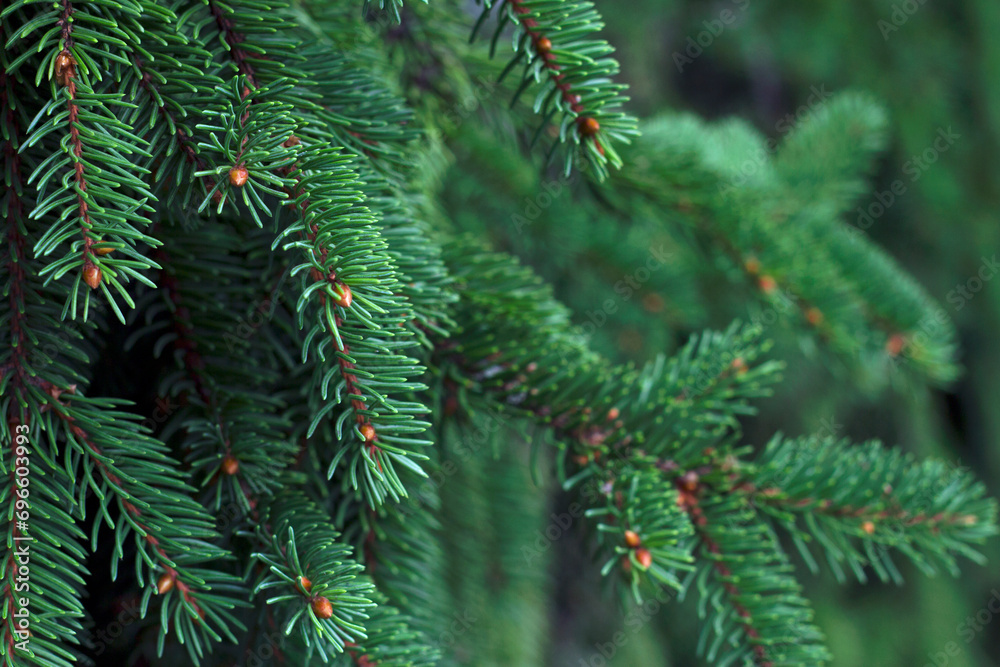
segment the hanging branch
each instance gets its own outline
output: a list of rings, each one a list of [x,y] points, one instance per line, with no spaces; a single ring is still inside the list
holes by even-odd
[[[615,142],[629,143],[630,138],[638,134],[635,119],[619,109],[629,99],[623,95],[626,85],[614,83],[612,79],[619,71],[619,65],[610,55],[615,51],[607,42],[589,37],[603,28],[601,18],[591,2],[536,0],[484,0],[484,9],[473,31],[473,38],[496,5],[499,17],[491,43],[490,54],[495,53],[496,45],[509,22],[516,28],[513,38],[515,55],[501,74],[501,80],[520,63],[524,63],[523,73],[512,104],[534,83],[539,86],[532,109],[543,118],[532,142],[536,141],[557,117],[559,143],[568,143],[583,155],[567,150],[565,160],[565,171],[568,176],[577,154],[593,169],[595,178],[602,181],[607,175],[609,167],[619,169],[623,163],[614,146]]]

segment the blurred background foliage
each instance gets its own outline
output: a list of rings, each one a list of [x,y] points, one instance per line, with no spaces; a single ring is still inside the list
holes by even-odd
[[[631,111],[648,118],[665,109],[690,112],[710,121],[738,116],[777,141],[816,110],[817,92],[862,91],[886,107],[891,146],[881,156],[868,187],[845,218],[896,258],[944,308],[958,326],[962,377],[943,388],[930,388],[914,383],[860,381],[781,323],[782,313],[756,310],[750,285],[743,289],[725,276],[726,267],[694,251],[656,217],[623,221],[599,207],[572,206],[567,191],[587,185],[543,175],[516,151],[497,151],[498,135],[458,121],[461,143],[443,189],[446,212],[458,228],[488,234],[497,247],[514,252],[551,282],[598,349],[614,360],[645,361],[660,352],[670,353],[693,332],[705,327],[723,328],[734,319],[760,321],[777,344],[771,356],[787,360],[785,379],[772,399],[760,402],[760,417],[747,421],[746,442],[760,446],[777,430],[792,435],[821,432],[861,441],[875,436],[923,457],[934,455],[975,470],[995,495],[1000,495],[1000,280],[971,280],[1000,252],[1000,170],[995,165],[1000,127],[1000,6],[995,1],[825,0],[803,3],[769,0],[635,0],[626,4],[597,0],[632,96]],[[903,563],[907,585],[836,583],[827,572],[814,577],[804,566],[798,569],[839,666],[979,666],[1000,664],[1000,622],[987,606],[1000,592],[1000,545],[994,539],[985,549],[991,563],[983,569],[967,562],[961,579],[927,578]],[[564,666],[700,664],[694,653],[696,618],[690,603],[638,608],[611,604],[587,555],[589,541],[571,529],[551,543],[548,584],[525,578],[497,600],[480,601],[486,610],[546,585],[555,593],[556,607],[550,611],[548,643],[541,639],[531,601],[502,610],[508,627],[491,622],[469,635],[499,647],[520,636],[521,654],[498,648],[496,664],[541,664]],[[551,526],[545,514],[566,512],[572,499],[560,498],[547,510],[523,496],[522,525]],[[906,189],[869,220],[859,215],[887,195],[898,180]],[[479,542],[485,554],[495,554],[503,524]],[[955,137],[945,150],[931,150],[942,132]],[[452,563],[456,572],[480,560],[470,555]],[[506,542],[507,555],[533,546]],[[485,517],[464,529],[484,531]],[[500,573],[524,570],[512,563]],[[650,262],[665,253],[669,262]]]

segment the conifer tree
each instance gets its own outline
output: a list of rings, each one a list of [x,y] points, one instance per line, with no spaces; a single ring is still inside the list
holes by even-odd
[[[622,236],[671,248],[652,257],[678,290],[662,296],[672,309],[702,309],[688,269],[698,263],[762,307],[785,314],[777,320],[858,385],[943,384],[956,378],[954,334],[946,315],[893,260],[843,222],[883,146],[889,121],[875,101],[842,92],[776,145],[739,120],[713,124],[672,112],[639,121],[625,110],[626,92],[594,6],[582,0],[486,0],[474,16],[458,2],[325,3],[314,0],[3,0],[0,87],[5,189],[0,264],[0,412],[4,552],[0,653],[6,666],[104,664],[89,582],[109,578],[139,598],[130,632],[143,664],[314,665],[544,664],[547,555],[532,546],[554,482],[580,503],[578,531],[596,546],[596,567],[626,599],[670,598],[699,610],[703,660],[718,665],[821,665],[830,654],[795,570],[829,568],[840,578],[899,580],[901,557],[929,574],[958,569],[996,529],[996,505],[971,474],[938,460],[918,461],[880,442],[853,443],[820,434],[744,443],[740,424],[781,377],[763,326],[755,321],[697,333],[675,352],[637,365],[609,360],[541,276],[518,259],[545,264],[529,240],[559,229],[552,240],[616,253]]]

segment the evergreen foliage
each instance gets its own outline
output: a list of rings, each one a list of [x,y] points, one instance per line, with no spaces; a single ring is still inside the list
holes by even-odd
[[[593,5],[575,0],[489,0],[476,17],[451,2],[340,4],[272,1],[14,0],[2,8],[3,252],[0,258],[0,473],[6,525],[0,646],[5,666],[90,664],[87,557],[140,591],[142,652],[152,662],[394,665],[542,663],[545,648],[544,578],[550,555],[532,552],[533,531],[545,522],[548,478],[583,504],[583,530],[596,545],[595,565],[616,589],[639,601],[668,592],[697,598],[701,652],[712,665],[818,665],[830,656],[784,546],[792,542],[809,568],[899,581],[898,552],[927,572],[958,572],[960,556],[980,562],[977,546],[996,532],[996,505],[968,472],[936,460],[919,462],[877,443],[855,445],[827,437],[776,438],[759,450],[741,441],[742,424],[782,373],[759,323],[694,334],[677,352],[634,365],[608,359],[538,274],[515,259],[560,262],[565,256],[532,257],[523,239],[549,232],[527,219],[523,198],[596,252],[615,253],[618,234],[671,248],[656,261],[681,286],[687,256],[740,286],[761,306],[794,314],[780,321],[826,362],[862,385],[946,383],[957,377],[952,327],[924,291],[889,256],[842,223],[882,148],[889,121],[877,104],[863,95],[843,93],[776,146],[738,120],[714,125],[671,113],[639,122],[623,110],[625,88]],[[153,420],[115,393],[107,359],[133,397],[158,393],[177,406]],[[691,285],[669,296],[672,309],[699,308]],[[465,217],[476,218],[482,235],[459,233]],[[472,94],[476,113],[450,114]],[[509,39],[512,55],[490,59]],[[466,38],[491,33],[488,47]]]

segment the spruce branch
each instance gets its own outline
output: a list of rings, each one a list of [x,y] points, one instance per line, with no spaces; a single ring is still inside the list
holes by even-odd
[[[939,460],[914,461],[912,457],[874,441],[855,446],[834,438],[807,437],[790,439],[775,436],[752,465],[730,472],[736,491],[749,497],[761,513],[770,517],[796,537],[796,543],[810,567],[818,568],[806,540],[799,537],[805,530],[822,549],[837,578],[843,581],[845,564],[861,581],[866,581],[865,566],[871,566],[882,580],[903,581],[890,557],[892,549],[906,555],[924,572],[932,575],[942,568],[955,576],[959,572],[955,556],[962,555],[982,564],[984,558],[974,547],[996,532],[997,503],[985,495],[985,488],[966,471],[952,467]]]
[[[157,640],[161,660],[175,638],[194,661],[234,662],[267,648],[278,664],[427,665],[450,660],[438,647],[453,607],[502,609],[467,636],[468,645],[501,646],[501,662],[536,663],[544,640],[545,560],[525,550],[545,512],[548,488],[528,484],[529,455],[503,424],[529,429],[553,445],[555,475],[564,488],[582,496],[603,569],[620,591],[641,599],[652,588],[700,596],[704,657],[726,665],[816,665],[829,657],[774,529],[786,530],[812,567],[817,543],[835,570],[899,579],[890,555],[897,548],[925,571],[956,570],[959,554],[979,561],[977,546],[996,532],[996,506],[969,474],[883,448],[818,438],[776,439],[758,454],[738,445],[742,420],[780,375],[758,325],[705,332],[640,366],[613,363],[598,353],[542,280],[510,257],[453,234],[463,214],[510,247],[492,223],[512,211],[481,192],[451,209],[485,178],[453,178],[453,156],[468,150],[500,191],[509,177],[530,188],[529,158],[509,161],[510,148],[455,120],[461,91],[469,92],[477,55],[464,45],[463,13],[446,6],[419,9],[383,2],[381,18],[329,3],[276,0],[99,0],[14,0],[1,8],[0,129],[6,188],[0,201],[0,437],[0,490],[8,547],[0,556],[0,654],[6,663],[65,667],[81,662],[87,536],[93,553],[109,528],[111,578],[132,554],[145,617],[155,594],[160,598]],[[832,100],[778,146],[739,122],[712,127],[682,116],[650,120],[643,141],[622,151],[637,133],[609,45],[594,36],[603,26],[591,3],[574,0],[487,0],[477,27],[497,16],[493,44],[508,33],[515,49],[500,79],[522,66],[513,101],[533,90],[537,132],[593,178],[569,185],[551,227],[585,209],[605,231],[585,243],[654,231],[690,240],[689,262],[669,269],[686,280],[708,249],[728,276],[840,358],[887,367],[903,361],[932,382],[955,377],[952,327],[921,288],[881,251],[852,233],[840,217],[860,192],[884,138],[885,114],[861,95]],[[142,349],[117,350],[121,328],[104,320],[108,306],[125,322],[121,301],[134,309],[130,343],[149,335],[154,356],[169,351],[160,391],[183,404],[151,434],[114,394],[150,389],[145,377],[104,376],[104,360],[150,362]],[[15,544],[33,537],[31,605],[17,595],[24,571]],[[473,429],[482,429],[489,450],[455,464]],[[28,469],[35,489],[29,525],[19,524]],[[477,96],[477,116],[504,124],[512,118]],[[35,612],[27,655],[17,618],[27,606]],[[742,173],[747,156],[760,159],[755,174]],[[535,260],[553,268],[561,259],[537,254]],[[377,40],[368,20],[388,28]]]
[[[713,127],[687,116],[662,116],[643,123],[644,141],[628,149],[625,168],[616,173],[604,195],[625,214],[663,219],[671,226],[692,230],[710,249],[730,263],[729,276],[744,285],[783,326],[799,330],[830,349],[870,385],[899,377],[887,371],[902,366],[933,382],[946,383],[956,378],[954,327],[942,309],[892,259],[840,219],[846,201],[860,191],[855,171],[869,160],[879,127],[878,115],[869,104],[849,95],[825,102],[830,115],[822,113],[793,129],[781,145],[743,124],[732,122]],[[815,191],[815,178],[798,177],[808,172],[789,166],[806,159],[804,146],[818,139],[840,144],[839,157],[828,165],[829,188]],[[839,127],[827,119],[860,107],[853,131],[868,139],[850,143],[829,136]]]
[[[934,489],[934,510],[898,515],[880,506],[869,508],[873,519],[901,515],[918,533],[893,543],[923,561],[914,544],[933,543],[932,557],[954,567],[948,548],[968,555],[973,544],[995,531],[995,507],[965,475],[944,475],[938,463],[906,467],[890,464],[895,455],[875,459],[862,447],[831,453],[832,443],[797,468],[798,442],[785,447],[773,444],[762,459],[773,464],[762,479],[790,470],[791,490],[763,490],[755,507],[746,494],[756,488],[751,481],[758,473],[731,444],[739,426],[734,415],[752,412],[746,400],[762,394],[761,379],[775,375],[776,366],[751,366],[759,350],[746,345],[758,332],[749,328],[746,341],[733,331],[692,341],[671,361],[660,360],[639,372],[588,362],[596,356],[574,341],[565,312],[531,274],[501,256],[458,241],[446,250],[445,259],[470,307],[458,321],[462,333],[439,352],[462,370],[467,388],[490,395],[551,429],[566,453],[557,458],[567,488],[593,478],[612,499],[610,509],[588,511],[589,517],[613,516],[616,523],[603,522],[601,532],[622,536],[604,570],[609,572],[622,553],[628,554],[629,573],[650,573],[661,584],[676,585],[674,572],[684,566],[684,525],[692,526],[701,546],[697,572],[681,589],[688,592],[697,583],[705,624],[700,647],[709,660],[732,664],[743,660],[760,665],[821,664],[830,658],[780,545],[764,517],[800,510],[816,525],[811,510],[841,512],[852,533],[868,533],[856,512],[869,513],[868,502],[840,500],[853,494],[865,498],[875,488],[905,479],[906,494]],[[690,524],[674,523],[660,554],[644,544],[641,532],[620,533],[637,513],[673,500],[690,517]],[[645,485],[676,486],[676,496],[666,490],[638,495],[637,507],[630,507],[615,489],[634,475],[653,475]],[[813,530],[837,560],[860,563],[856,550],[844,548],[825,526]],[[816,496],[795,498],[796,490],[819,484]],[[970,515],[950,515],[951,507],[970,507]],[[629,387],[622,398],[617,398],[615,385]],[[790,532],[802,533],[786,519]],[[633,591],[642,582],[631,577]],[[880,470],[870,477],[858,472]]]
[[[266,604],[279,610],[283,634],[294,636],[303,645],[306,663],[315,654],[326,664],[338,654],[347,654],[356,665],[394,664],[407,665],[433,664],[436,652],[428,651],[421,635],[410,630],[404,619],[377,594],[370,581],[360,575],[363,567],[352,560],[351,549],[339,540],[339,535],[329,524],[329,518],[304,498],[294,496],[270,502],[257,530],[258,540],[268,547],[253,556],[267,568],[257,577],[254,586],[254,595],[267,594]]]
[[[232,188],[241,190],[245,204],[259,225],[258,209],[270,213],[267,203],[256,192],[256,187],[289,201],[297,219],[279,235],[276,246],[292,235],[302,240],[284,243],[283,247],[307,249],[308,262],[294,269],[311,279],[299,301],[300,327],[304,322],[306,299],[319,290],[318,320],[306,340],[307,347],[320,331],[326,334],[318,340],[318,357],[326,363],[325,349],[332,344],[336,366],[318,378],[324,403],[312,421],[308,438],[319,422],[345,395],[350,401],[337,423],[337,439],[343,440],[345,420],[352,415],[355,420],[347,440],[361,441],[362,447],[342,446],[330,466],[330,473],[353,448],[349,460],[354,488],[362,488],[372,504],[406,495],[393,466],[397,463],[421,472],[414,460],[425,458],[412,450],[430,443],[413,437],[425,430],[427,424],[412,417],[426,411],[418,402],[394,400],[386,391],[412,392],[424,387],[407,379],[423,370],[404,355],[391,353],[378,359],[383,365],[374,372],[364,370],[375,354],[407,348],[403,333],[393,331],[409,318],[390,259],[366,209],[355,205],[361,194],[351,189],[355,177],[338,152],[305,142],[296,134],[292,106],[275,100],[294,87],[286,78],[263,85],[256,73],[260,64],[243,57],[252,43],[236,33],[233,22],[219,23],[239,73],[230,91],[240,102],[217,114],[218,124],[198,126],[209,133],[214,145],[204,144],[222,153],[222,163],[230,165],[228,181],[220,180],[224,202]],[[339,255],[330,250],[361,242],[368,244],[368,251]],[[327,399],[332,370],[341,376],[331,402]],[[384,341],[371,340],[371,332],[381,330]],[[360,272],[366,274],[362,280],[352,277]],[[257,178],[269,184],[254,183]]]
[[[516,28],[513,40],[515,54],[501,75],[501,80],[520,63],[524,63],[522,78],[514,97],[514,102],[533,84],[539,84],[533,107],[542,119],[533,139],[533,144],[553,121],[557,122],[559,142],[553,145],[553,149],[561,143],[569,144],[574,149],[566,152],[565,173],[570,174],[576,152],[592,168],[597,179],[604,180],[610,168],[620,168],[623,163],[614,146],[615,142],[628,143],[637,132],[635,119],[618,109],[628,98],[623,95],[626,86],[614,83],[612,77],[619,72],[619,65],[610,55],[615,51],[608,43],[591,37],[604,26],[592,3],[569,0],[556,2],[531,0],[485,0],[484,9],[473,32],[473,37],[496,5],[499,14],[490,49],[492,55],[505,27],[512,23]]]
[[[164,430],[185,432],[183,445],[194,474],[201,477],[206,493],[206,504],[217,511],[234,503],[249,515],[256,498],[282,488],[281,474],[292,462],[296,448],[286,435],[291,426],[281,415],[285,405],[268,394],[276,382],[275,375],[249,365],[233,366],[229,356],[237,353],[248,359],[262,359],[265,354],[261,342],[234,336],[240,325],[239,314],[249,308],[241,283],[252,279],[251,267],[243,266],[244,239],[221,224],[208,221],[194,238],[175,227],[165,230],[163,238],[171,250],[158,251],[158,260],[166,267],[160,279],[162,294],[151,293],[147,301],[158,299],[162,307],[146,306],[146,317],[156,319],[137,334],[158,333],[157,347],[173,346],[179,373],[167,376],[165,394],[178,396],[183,404]],[[205,272],[207,257],[213,258],[211,275]],[[286,477],[284,484],[296,478]]]
[[[0,501],[5,508],[6,524],[4,531],[7,547],[0,570],[4,617],[0,639],[0,653],[6,666],[26,664],[67,667],[79,660],[78,643],[85,615],[82,602],[87,571],[84,565],[87,554],[82,544],[86,537],[76,522],[63,508],[68,498],[64,495],[74,483],[61,468],[51,466],[51,462],[33,446],[42,436],[38,428],[25,420],[27,415],[2,422],[2,437],[11,444],[0,465],[3,480]],[[9,406],[5,405],[4,414],[11,415]]]
[[[680,507],[679,498],[664,482],[663,475],[654,468],[635,465],[616,472],[596,490],[605,498],[605,506],[588,509],[585,515],[589,518],[600,518],[597,534],[607,555],[602,571],[606,575],[615,567],[621,568],[635,599],[643,599],[639,586],[648,571],[649,580],[670,588],[681,589],[683,584],[677,573],[692,569],[694,559],[692,553],[694,531],[690,522]]]
[[[41,217],[48,213],[56,218],[32,249],[36,255],[43,258],[69,242],[70,252],[46,266],[42,273],[56,280],[66,273],[79,269],[78,280],[65,305],[74,318],[77,314],[80,281],[84,282],[84,318],[89,304],[90,292],[99,288],[120,319],[124,318],[115,300],[119,297],[131,307],[135,306],[124,286],[132,280],[148,282],[142,273],[152,265],[140,255],[132,251],[130,259],[105,257],[103,241],[134,245],[138,242],[155,247],[157,242],[142,231],[155,199],[140,176],[145,172],[134,164],[134,156],[149,157],[144,141],[108,110],[108,105],[129,105],[120,96],[95,90],[105,66],[92,58],[108,53],[96,43],[113,50],[126,44],[117,36],[134,26],[142,10],[141,3],[123,3],[115,7],[123,25],[104,34],[86,27],[87,22],[103,20],[89,12],[93,9],[76,7],[68,0],[63,0],[58,13],[49,13],[44,20],[31,23],[34,29],[49,27],[38,47],[40,51],[48,38],[58,36],[58,46],[48,49],[44,60],[51,75],[52,99],[37,113],[24,146],[36,145],[55,132],[64,138],[56,144],[60,147],[36,168],[27,181],[37,187],[37,202],[31,216]],[[68,172],[72,188],[53,187],[57,174]],[[8,11],[24,4],[15,2]],[[39,82],[45,70],[38,70]]]
[[[82,498],[89,488],[100,500],[99,516],[115,533],[116,546],[111,563],[112,578],[116,578],[125,540],[133,533],[136,546],[136,578],[144,585],[143,614],[153,594],[162,594],[159,648],[161,652],[169,624],[197,663],[212,644],[225,638],[235,643],[234,629],[245,629],[231,610],[247,604],[237,596],[241,591],[238,577],[206,567],[209,563],[217,565],[229,557],[227,551],[212,544],[217,538],[213,521],[201,505],[192,499],[193,490],[179,476],[176,463],[165,454],[165,445],[141,433],[135,416],[116,411],[115,402],[105,399],[89,399],[76,392],[68,402],[52,398],[45,431],[53,441],[61,431],[73,456],[67,456],[67,471],[78,483],[73,493],[82,499],[78,506],[83,513]],[[120,516],[117,522],[108,509],[113,502]],[[91,541],[95,543],[100,520],[96,521]]]
[[[703,488],[706,483],[685,473],[681,478],[683,505],[690,516],[700,543],[703,556],[701,568],[694,576],[692,584],[697,586],[701,602],[699,612],[705,622],[698,648],[712,664],[750,664],[768,667],[785,664],[796,665],[822,665],[830,659],[822,634],[814,625],[811,607],[801,594],[801,588],[791,575],[792,568],[772,531],[749,511],[740,497]]]
[[[305,342],[304,356],[315,346],[315,353],[325,366],[323,374],[317,377],[322,404],[312,421],[307,438],[314,431],[322,418],[347,400],[336,422],[336,440],[344,443],[330,465],[330,476],[342,458],[347,460],[353,487],[362,489],[371,504],[380,504],[390,497],[397,499],[407,493],[394,469],[397,463],[423,475],[415,461],[427,458],[416,450],[431,443],[418,437],[428,425],[414,417],[427,411],[419,402],[399,400],[389,393],[412,393],[426,387],[411,379],[423,371],[405,352],[412,344],[403,325],[412,316],[405,301],[401,299],[394,269],[369,212],[356,204],[362,198],[347,159],[336,151],[319,147],[303,147],[289,176],[295,184],[290,196],[296,219],[281,233],[276,244],[291,236],[300,240],[284,241],[283,248],[300,250],[307,262],[297,266],[292,274],[302,274],[303,290],[297,305],[300,326],[304,325],[309,299],[319,302]],[[336,249],[352,246],[360,250],[342,254]],[[335,374],[341,378],[329,394],[330,383]]]

